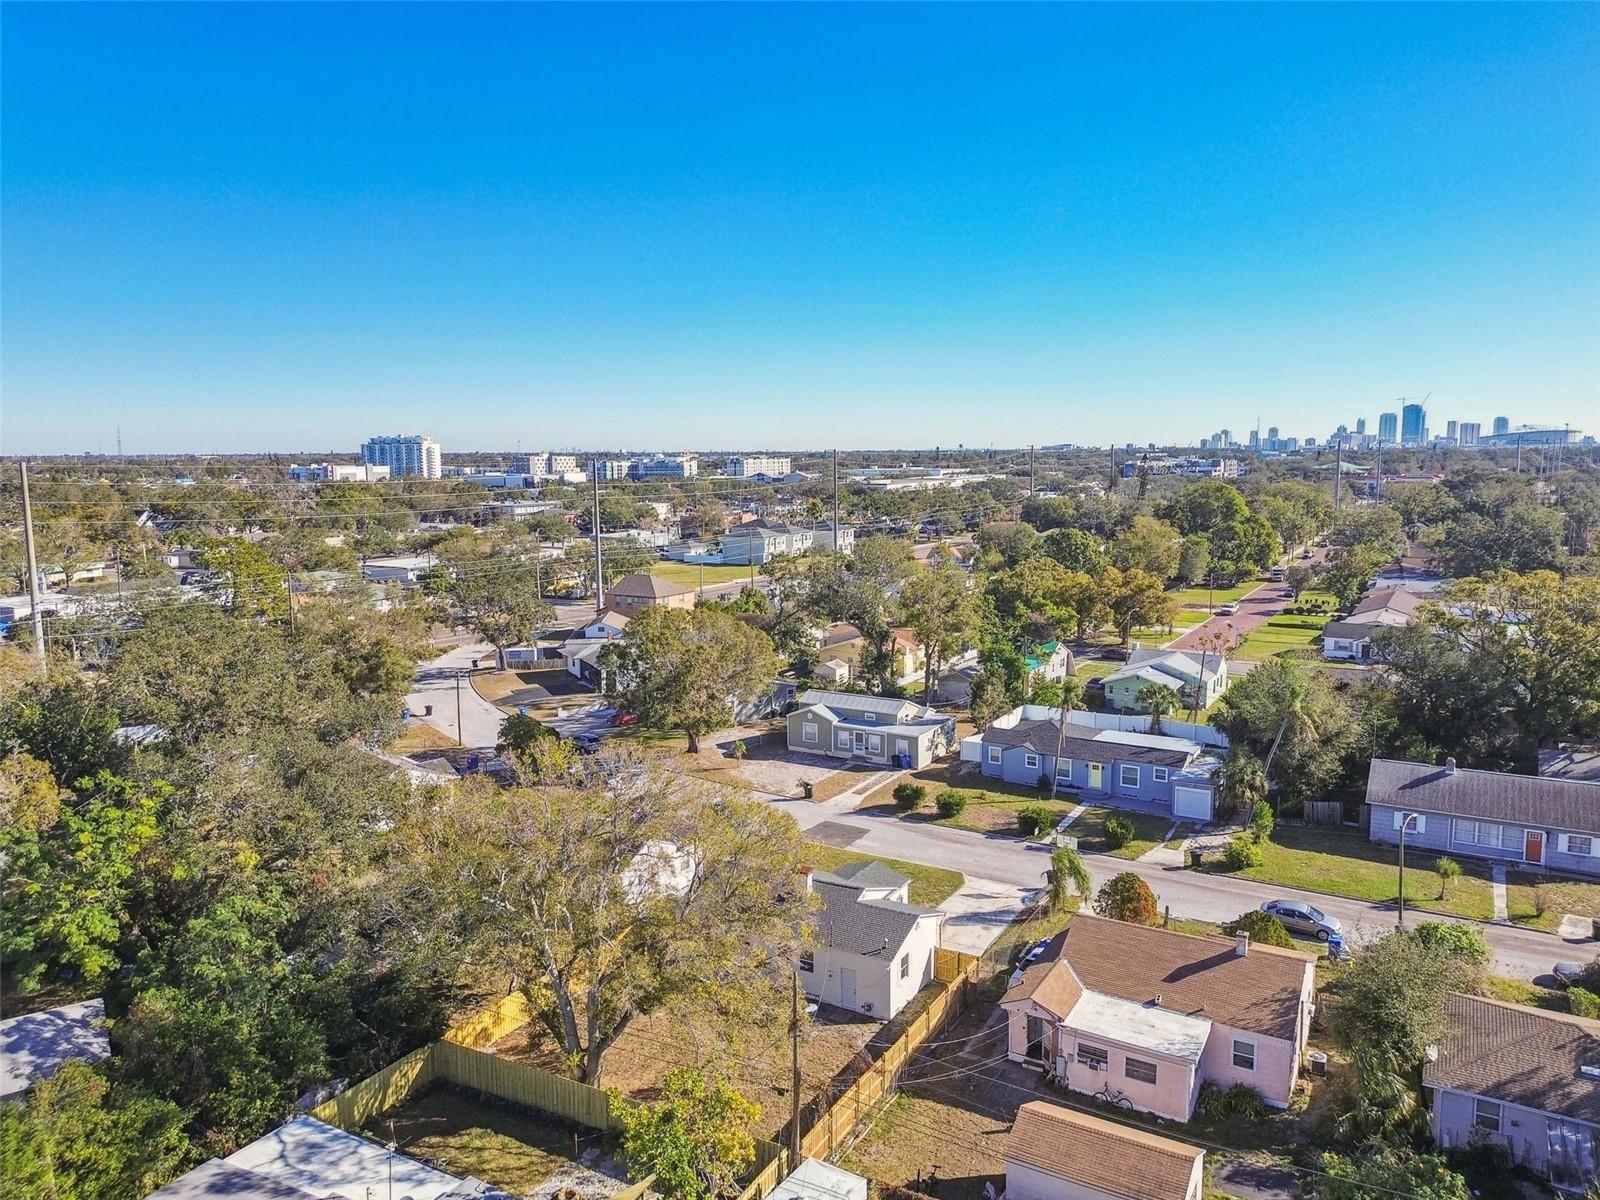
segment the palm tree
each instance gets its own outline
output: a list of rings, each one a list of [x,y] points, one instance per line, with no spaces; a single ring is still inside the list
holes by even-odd
[[[1295,675],[1289,679],[1283,719],[1275,735],[1264,763],[1264,769],[1270,779],[1272,765],[1286,734],[1292,732],[1292,741],[1314,744],[1319,736],[1318,730],[1308,711],[1308,682],[1303,676]]]
[[[1172,689],[1158,683],[1149,683],[1141,687],[1135,697],[1138,702],[1151,717],[1150,734],[1161,735],[1163,718],[1179,709],[1179,698]]]
[[[1057,796],[1060,772],[1061,753],[1065,738],[1065,729],[1069,713],[1077,703],[1081,702],[1085,689],[1084,679],[1073,676],[1066,676],[1061,682],[1061,699],[1058,718],[1058,738],[1056,755],[1052,763],[1050,795],[1053,801]]]
[[[1255,804],[1266,798],[1268,791],[1267,780],[1261,761],[1241,744],[1230,748],[1216,777],[1216,789],[1219,802],[1219,815],[1252,810]]]
[[[1064,846],[1056,849],[1051,856],[1051,864],[1048,874],[1049,883],[1048,906],[1053,911],[1059,910],[1071,895],[1087,896],[1091,890],[1091,881],[1087,868],[1079,851],[1072,847]]]

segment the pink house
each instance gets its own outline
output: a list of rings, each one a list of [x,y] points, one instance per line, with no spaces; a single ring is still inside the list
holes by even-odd
[[[1036,963],[1017,973],[1000,1003],[1008,1015],[1008,1056],[1014,1061],[1040,1063],[1069,1089],[1178,1121],[1191,1117],[1202,1083],[1248,1084],[1275,1108],[1288,1106],[1313,1012],[1314,957],[1307,953],[1252,944],[1246,934],[1234,940],[1195,936],[1079,914]]]

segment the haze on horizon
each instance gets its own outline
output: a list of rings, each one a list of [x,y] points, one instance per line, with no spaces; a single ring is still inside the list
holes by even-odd
[[[0,8],[0,390],[0,452],[30,454],[112,449],[118,425],[126,452],[351,450],[372,433],[425,432],[452,449],[905,447],[1192,441],[1221,427],[1317,437],[1430,392],[1429,420],[1544,422],[1600,433],[1600,15],[1597,6],[998,6],[6,5]]]

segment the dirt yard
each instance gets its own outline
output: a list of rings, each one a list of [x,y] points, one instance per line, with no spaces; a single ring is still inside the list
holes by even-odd
[[[707,780],[776,797],[792,798],[801,795],[801,781],[813,783],[813,799],[820,801],[838,795],[873,774],[876,769],[849,766],[824,756],[790,752],[781,721],[773,727],[757,727],[724,731],[703,739],[698,755],[676,755],[676,766]],[[745,749],[742,759],[729,754],[735,743],[743,741]]]
[[[791,1117],[791,1061],[785,1018],[730,1042],[725,1030],[695,1015],[659,1013],[635,1020],[607,1057],[600,1086],[618,1088],[626,1097],[647,1102],[658,1097],[665,1074],[679,1066],[725,1069],[740,1092],[762,1108],[754,1130],[759,1137],[773,1138]],[[863,1072],[884,1046],[891,1044],[901,1025],[925,1003],[921,996],[904,1010],[901,1020],[889,1025],[829,1006],[822,1006],[803,1031],[801,1044],[802,1102],[812,1104],[841,1092]],[[515,1029],[488,1048],[491,1052],[554,1071],[561,1069],[557,1051],[547,1036],[530,1046],[535,1025]]]

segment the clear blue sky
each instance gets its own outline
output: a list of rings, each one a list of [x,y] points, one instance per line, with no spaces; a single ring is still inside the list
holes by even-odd
[[[1430,419],[1565,421],[1600,433],[1600,6],[1571,5],[781,7],[4,4],[3,21],[3,446],[10,453],[111,448],[118,422],[128,451],[350,448],[373,432],[428,432],[452,448],[897,446],[1173,440],[1266,423],[1303,437],[1431,391]]]

